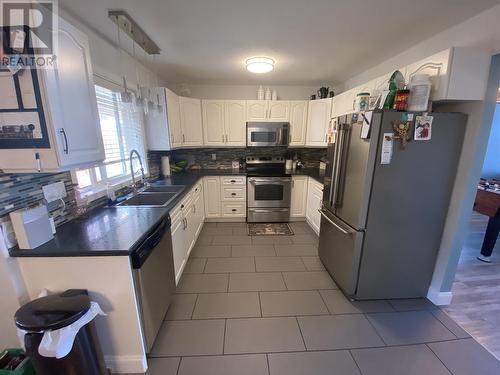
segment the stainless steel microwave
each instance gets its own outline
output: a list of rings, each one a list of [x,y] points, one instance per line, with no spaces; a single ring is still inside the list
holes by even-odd
[[[250,147],[282,146],[288,146],[289,140],[289,122],[247,122],[247,146]]]

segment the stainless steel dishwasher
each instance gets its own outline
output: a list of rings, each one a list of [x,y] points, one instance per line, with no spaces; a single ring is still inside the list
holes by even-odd
[[[133,251],[131,256],[134,278],[140,310],[144,340],[147,354],[149,353],[152,347],[172,299],[175,288],[175,282],[171,232],[170,229],[171,221],[168,215],[148,233],[145,238]]]

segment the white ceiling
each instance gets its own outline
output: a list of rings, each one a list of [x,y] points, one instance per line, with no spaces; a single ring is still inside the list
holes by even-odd
[[[141,0],[59,0],[59,6],[114,43],[116,42],[116,27],[107,17],[107,9],[125,9],[161,48],[161,56],[156,58],[157,69],[166,81],[173,83],[214,84],[251,84],[260,83],[297,85],[342,82],[369,67],[383,61],[392,55],[480,12],[500,2],[499,0]],[[256,75],[246,72],[244,65],[245,58],[258,55],[272,56],[276,61],[275,71],[264,75]]]

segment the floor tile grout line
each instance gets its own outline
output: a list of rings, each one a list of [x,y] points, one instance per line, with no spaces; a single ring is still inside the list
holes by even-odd
[[[222,350],[222,355],[226,354],[225,353],[225,349],[226,333],[227,319],[224,319],[224,331],[223,335]]]
[[[198,300],[199,294],[196,294],[195,303],[193,307],[193,309],[191,313],[191,317],[190,320],[195,320],[193,319],[194,317],[194,312],[196,308],[196,305]]]
[[[364,313],[363,314],[363,315],[370,325],[375,332],[379,337],[386,347],[388,346],[388,345],[376,328],[370,320],[368,314]]]
[[[317,290],[318,294],[319,292],[320,297],[325,305],[330,315],[337,315],[333,313],[330,309],[322,293],[321,294],[321,290]]]
[[[349,349],[348,351],[350,355],[353,360],[353,361],[358,369],[360,374],[363,375],[363,373],[353,354],[352,351],[354,349]]]
[[[178,364],[177,367],[176,375],[178,375],[180,370],[181,364],[183,357],[181,356]]]
[[[261,296],[261,292],[260,291],[256,292],[258,293],[259,303],[261,317],[263,317],[262,306]]]
[[[267,363],[268,375],[271,375],[271,372],[269,362],[269,356],[267,352],[266,355],[266,359]]]
[[[304,346],[304,351],[308,352],[308,349],[306,345],[305,341],[301,328],[300,324],[298,320],[298,318],[299,317],[295,316],[296,323],[298,327],[300,335],[301,335],[302,342]]]
[[[354,350],[377,349],[391,348],[406,347],[424,345],[454,341],[457,340],[446,340],[442,341],[438,341],[426,343],[425,342],[406,344],[391,345],[385,346],[381,345],[377,346],[361,346],[357,347],[335,348],[310,349],[300,350],[273,351],[261,352],[242,352],[236,353],[214,354],[195,354],[181,355],[177,354],[169,355],[162,355],[150,356],[147,358],[171,358],[182,357],[186,358],[195,357],[214,357],[224,355],[246,355],[269,354],[295,353],[316,352],[333,352]],[[461,339],[462,340],[473,340],[480,345],[475,339],[471,338]],[[232,319],[226,319],[224,320],[245,319],[252,319],[250,318],[236,318]],[[217,320],[223,320],[222,318]]]
[[[438,353],[435,353],[433,349],[428,345],[430,343],[426,343],[424,344],[432,353],[443,365],[450,373],[451,374],[453,375],[453,373],[446,365],[437,354]]]

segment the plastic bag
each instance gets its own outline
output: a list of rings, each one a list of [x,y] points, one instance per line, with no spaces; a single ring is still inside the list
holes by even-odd
[[[91,302],[91,305],[88,311],[79,319],[68,326],[57,330],[49,330],[44,332],[43,336],[38,349],[39,354],[44,357],[54,357],[58,359],[65,357],[71,350],[76,336],[80,329],[90,322],[98,315],[107,316],[102,310],[97,302]],[[20,330],[18,330],[20,340],[24,344],[24,336],[27,332]]]

